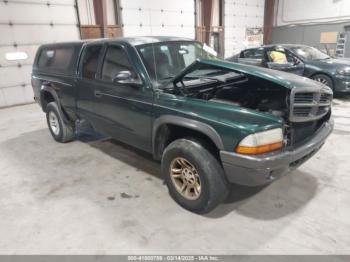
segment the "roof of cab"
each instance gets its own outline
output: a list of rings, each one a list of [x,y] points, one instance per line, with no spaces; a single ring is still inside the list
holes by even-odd
[[[178,37],[170,36],[141,36],[137,37],[127,37],[109,38],[93,39],[89,39],[71,42],[64,42],[48,44],[44,44],[43,46],[51,46],[72,45],[82,45],[86,43],[89,44],[101,43],[110,42],[110,43],[117,42],[125,42],[133,46],[137,46],[147,44],[163,42],[176,41],[195,41],[195,40],[187,38]]]
[[[274,46],[281,47],[289,48],[294,47],[304,47],[308,45],[298,44],[268,44],[270,45],[265,45],[262,47],[276,47]]]

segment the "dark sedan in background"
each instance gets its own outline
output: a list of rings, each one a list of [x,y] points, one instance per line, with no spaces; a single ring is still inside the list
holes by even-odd
[[[320,82],[332,88],[334,92],[340,93],[345,92],[350,93],[350,60],[341,58],[336,59],[331,57],[317,49],[313,47],[303,45],[285,44],[280,45],[269,45],[243,50],[238,54],[227,59],[229,61],[252,65],[264,67],[272,69],[284,71],[304,76]]]

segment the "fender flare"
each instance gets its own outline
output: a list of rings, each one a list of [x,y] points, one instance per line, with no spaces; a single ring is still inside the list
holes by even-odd
[[[152,133],[152,149],[154,154],[156,151],[156,135],[160,127],[165,124],[170,124],[182,127],[188,128],[201,133],[209,137],[219,150],[223,150],[224,148],[223,143],[221,138],[215,129],[209,125],[199,121],[182,117],[170,115],[163,115],[155,120],[153,124]]]
[[[43,106],[43,93],[46,92],[50,93],[54,99],[58,107],[60,113],[63,118],[63,121],[66,123],[70,123],[70,122],[66,115],[63,111],[58,95],[54,88],[52,86],[44,84],[42,84],[40,88],[40,96],[41,106],[43,111],[46,112],[46,110]]]

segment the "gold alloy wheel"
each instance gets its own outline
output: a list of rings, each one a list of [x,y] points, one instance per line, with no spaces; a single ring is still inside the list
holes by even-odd
[[[185,198],[189,200],[194,200],[198,199],[201,193],[201,183],[200,178],[196,169],[189,161],[182,157],[178,157],[173,159],[170,165],[170,174],[172,182],[179,193]]]

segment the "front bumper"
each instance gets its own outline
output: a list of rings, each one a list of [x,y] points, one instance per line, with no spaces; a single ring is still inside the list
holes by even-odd
[[[340,92],[349,93],[350,91],[350,76],[339,75],[335,75],[334,80],[335,88],[334,86],[334,91],[336,92]]]
[[[333,121],[331,120],[324,123],[315,134],[312,138],[302,145],[293,148],[278,152],[254,156],[245,155],[234,153],[235,152],[220,151],[221,160],[228,180],[233,183],[250,186],[255,186],[267,184],[277,179],[292,170],[298,167],[305,162],[317,152],[322,146],[327,138],[333,130]]]

